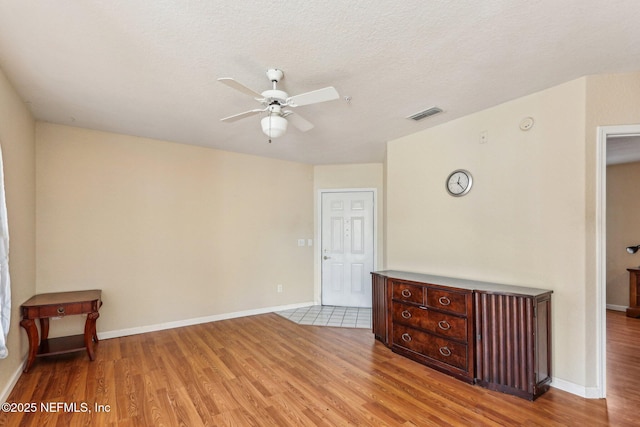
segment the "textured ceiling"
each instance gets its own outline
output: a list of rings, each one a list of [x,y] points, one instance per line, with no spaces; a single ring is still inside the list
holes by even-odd
[[[316,164],[383,161],[385,142],[584,75],[640,70],[640,3],[636,0],[603,1],[585,0],[381,1],[361,0],[272,1],[244,0],[228,1],[162,0],[48,1],[0,0],[0,65],[38,120]],[[232,77],[259,92],[271,88],[264,71],[275,66],[286,73],[280,88],[292,95],[334,85],[342,99],[298,108],[296,112],[316,126],[304,134],[293,128],[270,144],[260,130],[259,115],[233,123],[221,123],[218,119],[260,106],[253,99],[215,81],[220,77]],[[406,116],[437,104],[445,113],[419,122],[407,121]]]

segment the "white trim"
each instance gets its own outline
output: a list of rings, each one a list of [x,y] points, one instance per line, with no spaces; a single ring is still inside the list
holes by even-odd
[[[596,381],[597,397],[606,398],[606,312],[605,308],[606,302],[606,141],[607,135],[604,128],[598,127],[596,151],[596,223],[595,249],[596,263],[596,309],[595,313],[596,319]]]
[[[596,320],[596,379],[597,383],[594,389],[589,388],[589,396],[596,398],[606,398],[606,392],[606,172],[607,168],[606,159],[606,144],[609,137],[631,136],[640,135],[640,124],[634,125],[602,126],[597,127],[596,156],[596,196],[595,200],[596,206],[595,212],[596,218],[595,254],[596,258],[596,308],[595,312]]]
[[[3,403],[7,402],[7,399],[20,378],[26,364],[27,357],[26,354],[22,362],[18,367],[11,377],[10,380],[0,394],[0,402]]]
[[[378,201],[377,188],[333,188],[329,189],[317,189],[316,210],[317,219],[316,230],[316,236],[315,240],[316,244],[315,259],[314,264],[318,272],[316,278],[314,289],[314,298],[318,306],[322,304],[321,292],[322,290],[322,266],[319,259],[322,251],[321,247],[322,241],[322,194],[327,193],[365,192],[372,192],[373,194],[373,258],[373,271],[377,271],[378,239],[378,217],[377,213],[378,205]]]
[[[584,398],[591,399],[595,399],[600,398],[598,389],[581,386],[558,378],[553,378],[550,386],[567,392],[578,396]]]
[[[104,332],[98,334],[99,339],[107,339],[170,329],[217,321],[262,314],[298,308],[306,307],[314,305],[314,302],[304,302],[306,303],[289,304],[287,305],[255,309],[221,314],[195,318],[144,326]]]
[[[616,305],[610,304],[606,304],[606,309],[609,310],[624,312],[626,312],[627,306]]]

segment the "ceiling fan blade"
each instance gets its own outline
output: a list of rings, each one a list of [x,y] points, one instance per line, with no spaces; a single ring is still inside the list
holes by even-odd
[[[286,117],[291,125],[297,128],[299,131],[304,132],[311,130],[314,126],[314,125],[299,115],[294,113],[290,111],[285,111],[284,117]]]
[[[301,106],[329,101],[334,100],[339,98],[339,95],[337,91],[334,87],[325,87],[327,88],[319,89],[314,91],[308,92],[290,97],[286,101],[287,105],[293,107]]]
[[[232,78],[218,78],[217,80],[222,83],[230,87],[239,91],[255,98],[263,98],[262,94],[259,93],[249,88],[238,82]]]
[[[262,109],[253,109],[255,110],[251,110],[241,113],[226,117],[221,119],[221,121],[226,122],[234,122],[241,119],[255,115],[264,111],[266,110]]]

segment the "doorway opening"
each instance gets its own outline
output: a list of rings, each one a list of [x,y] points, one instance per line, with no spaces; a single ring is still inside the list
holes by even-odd
[[[598,128],[596,160],[596,296],[597,300],[596,311],[597,327],[596,331],[597,353],[597,380],[596,395],[592,397],[606,398],[606,353],[607,343],[606,339],[607,279],[606,233],[606,192],[607,162],[607,142],[619,138],[640,136],[640,125],[622,125],[620,126],[604,126]]]

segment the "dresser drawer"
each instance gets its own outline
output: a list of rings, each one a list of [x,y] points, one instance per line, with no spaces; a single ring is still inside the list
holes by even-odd
[[[400,346],[427,357],[436,360],[465,371],[469,371],[468,354],[468,345],[462,344],[405,326],[403,325],[393,324],[393,344]]]
[[[435,288],[428,288],[427,293],[427,300],[426,305],[429,307],[451,312],[467,316],[467,298],[469,294],[448,291]]]
[[[403,324],[428,331],[446,337],[466,342],[468,327],[467,319],[429,310],[429,309],[393,302],[393,322],[403,323]]]
[[[424,304],[424,288],[420,286],[412,285],[404,282],[392,281],[393,291],[393,299],[400,301],[404,301],[411,302],[419,304]]]

